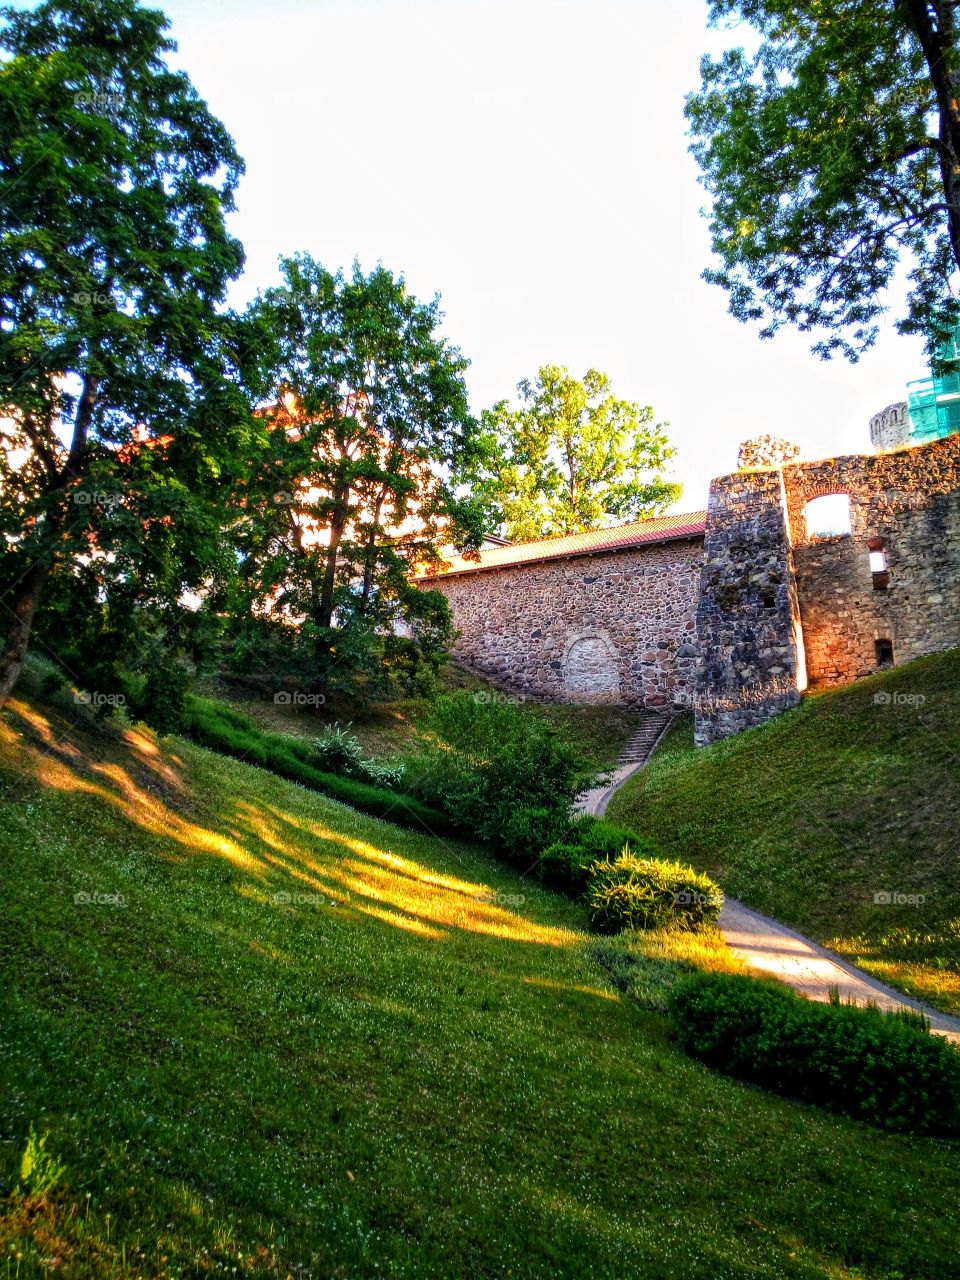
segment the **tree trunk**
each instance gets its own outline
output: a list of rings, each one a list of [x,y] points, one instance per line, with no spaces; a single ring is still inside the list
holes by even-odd
[[[16,594],[10,593],[11,599],[4,603],[13,615],[0,658],[0,709],[5,705],[21,672],[30,641],[33,621],[50,568],[50,564],[38,559],[30,568],[16,589]]]
[[[960,104],[956,79],[956,29],[952,3],[945,0],[896,0],[896,4],[906,16],[916,34],[926,61],[937,101],[939,117],[939,149],[941,179],[947,208],[949,238],[955,263],[960,267]]]
[[[21,672],[30,642],[34,617],[51,570],[58,540],[67,520],[66,507],[70,487],[80,476],[85,462],[87,443],[100,381],[96,375],[88,374],[85,378],[77,406],[70,449],[62,470],[56,472],[51,465],[46,466],[51,481],[46,487],[46,497],[49,502],[47,526],[42,530],[43,549],[27,551],[36,556],[28,570],[0,603],[12,615],[0,659],[0,709],[4,706]]]
[[[382,493],[376,502],[373,515],[373,528],[369,536],[365,553],[362,592],[362,606],[365,611],[368,607],[373,584],[373,580],[377,559],[377,539],[383,502],[386,496]]]
[[[320,591],[319,607],[313,620],[319,627],[328,629],[332,626],[339,546],[342,541],[348,518],[349,510],[348,503],[349,491],[339,494],[335,515],[331,518],[330,533],[330,543],[327,551]],[[322,692],[326,690],[328,679],[328,659],[331,646],[329,636],[318,636],[316,648],[317,673],[313,688]]]
[[[330,534],[330,544],[327,551],[321,587],[319,609],[315,621],[319,626],[328,627],[332,625],[338,553],[347,521],[338,515],[331,521]]]

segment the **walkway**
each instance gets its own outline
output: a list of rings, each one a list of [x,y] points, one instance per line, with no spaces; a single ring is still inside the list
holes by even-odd
[[[774,919],[761,914],[737,900],[727,897],[720,915],[720,927],[732,951],[752,967],[780,979],[813,1000],[828,1001],[831,989],[837,988],[842,999],[860,1004],[873,1003],[886,1010],[905,1007],[923,1012],[930,1021],[931,1030],[960,1044],[960,1018],[941,1013],[891,988],[825,948]],[[640,727],[627,745],[606,785],[584,794],[578,806],[582,812],[603,816],[616,789],[646,764],[670,725],[669,717],[644,712]]]

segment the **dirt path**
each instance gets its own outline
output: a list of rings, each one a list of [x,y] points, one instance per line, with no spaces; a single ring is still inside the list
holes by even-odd
[[[931,1030],[960,1043],[960,1019],[937,1011],[891,988],[810,939],[772,918],[763,915],[735,899],[727,897],[718,922],[731,950],[752,967],[781,980],[814,1000],[827,1001],[832,988],[837,988],[842,999],[860,1004],[873,1003],[883,1009],[908,1008],[923,1012],[930,1021]],[[613,795],[620,786],[647,763],[669,726],[669,717],[645,714],[638,730],[628,744],[607,784],[584,795],[578,805],[582,812],[603,815]]]

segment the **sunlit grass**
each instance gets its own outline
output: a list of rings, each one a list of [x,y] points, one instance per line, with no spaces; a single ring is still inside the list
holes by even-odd
[[[611,938],[599,938],[592,945],[590,954],[607,973],[614,987],[650,1010],[666,1014],[668,1006],[667,997],[676,980],[693,971],[738,973],[746,971],[746,965],[731,951],[719,929],[711,925],[696,930],[664,929],[630,931]]]
[[[957,1148],[879,1133],[751,1090],[707,1071],[672,1048],[666,1023],[617,991],[591,956],[583,909],[494,863],[482,851],[373,820],[263,771],[133,727],[97,735],[51,707],[19,698],[0,722],[0,841],[5,891],[0,927],[3,1016],[0,1277],[170,1277],[589,1277],[709,1280],[762,1276],[940,1280],[955,1267]],[[31,1126],[65,1170],[48,1194],[33,1198],[13,1191]],[[666,960],[698,960],[689,943],[646,940]]]

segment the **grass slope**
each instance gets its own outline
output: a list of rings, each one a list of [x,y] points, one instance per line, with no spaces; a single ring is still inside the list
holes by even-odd
[[[589,956],[582,909],[486,860],[478,851],[375,821],[268,773],[186,743],[130,729],[97,735],[51,705],[20,697],[0,718],[0,844],[5,886],[0,934],[2,988],[0,1273],[6,1277],[469,1277],[742,1280],[747,1277],[849,1280],[939,1280],[958,1275],[958,1146],[882,1133],[761,1093],[708,1071],[673,1048],[664,1021],[613,991]],[[66,1171],[47,1197],[12,1191],[31,1125]]]
[[[408,753],[417,747],[416,722],[428,712],[431,699],[412,697],[398,701],[360,705],[341,694],[332,693],[324,706],[314,710],[291,704],[276,704],[269,683],[211,676],[203,685],[205,695],[230,703],[252,719],[265,732],[312,739],[328,724],[348,722],[370,756],[391,757]],[[546,718],[575,743],[591,771],[612,767],[630,736],[638,727],[638,714],[630,709],[613,706],[581,706],[530,702],[523,704],[528,713]],[[486,698],[507,696],[490,684],[452,663],[442,669],[439,677],[438,694],[464,690]]]
[[[713,874],[727,892],[813,936],[892,984],[949,1012],[960,1013],[960,883],[957,832],[960,821],[960,649],[935,655],[840,689],[808,696],[800,707],[768,724],[697,752],[689,722],[676,727],[646,770],[627,783],[610,804],[609,817],[649,833],[665,851]],[[883,894],[904,895],[906,902],[874,900]]]

